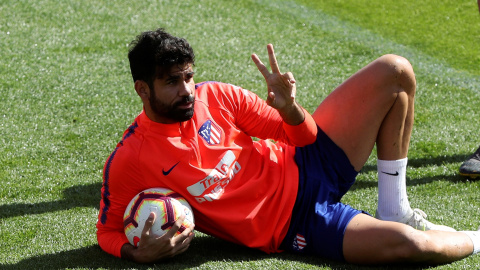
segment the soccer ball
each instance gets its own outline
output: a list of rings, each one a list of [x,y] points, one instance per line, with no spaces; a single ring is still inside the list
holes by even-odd
[[[153,234],[160,236],[166,233],[174,224],[179,217],[184,213],[186,217],[181,227],[176,234],[177,235],[184,231],[188,227],[194,223],[194,219],[191,207],[186,200],[177,193],[171,190],[164,188],[151,188],[138,193],[130,202],[126,208],[123,219],[124,225],[124,231],[130,243],[136,247],[138,246],[145,223],[151,212],[155,212],[156,218],[151,230]]]

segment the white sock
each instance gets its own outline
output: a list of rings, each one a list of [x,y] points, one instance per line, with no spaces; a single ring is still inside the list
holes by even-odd
[[[410,214],[412,210],[409,203],[406,190],[406,169],[408,158],[396,160],[377,160],[378,180],[378,199],[377,216],[383,220],[396,221],[400,221],[405,215]]]
[[[462,232],[469,236],[473,243],[474,248],[472,254],[476,254],[480,252],[480,231],[460,231]]]

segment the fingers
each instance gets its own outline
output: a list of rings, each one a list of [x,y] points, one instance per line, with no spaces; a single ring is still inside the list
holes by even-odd
[[[151,212],[149,216],[145,222],[145,223],[144,227],[142,231],[142,236],[145,235],[149,235],[151,229],[155,221],[156,217],[155,213],[153,212]]]
[[[276,59],[274,51],[273,46],[272,44],[268,44],[267,47],[267,49],[269,57],[270,64],[272,71],[272,73],[280,73],[280,72],[277,60]]]
[[[178,250],[178,254],[180,254],[188,250],[189,246],[195,235],[194,232],[189,232],[189,233],[185,239],[183,241],[180,247],[182,247]]]
[[[261,73],[266,80],[267,78],[270,74],[267,68],[259,58],[256,54],[252,54],[252,56],[251,56],[253,61],[257,67],[257,68]]]
[[[279,67],[276,58],[272,44],[267,44],[267,49],[269,57],[270,66],[272,71],[272,73],[280,73]],[[259,58],[256,54],[252,54],[252,59],[256,65],[258,69],[262,74],[266,79],[270,74],[270,73],[267,68]]]
[[[182,214],[176,221],[172,226],[166,233],[165,236],[169,238],[174,238],[177,232],[179,232],[180,228],[181,228],[184,221],[186,217],[185,214]],[[182,241],[187,237],[189,236],[189,233],[193,232],[194,227],[194,223],[193,225],[189,227],[182,231],[180,231],[180,235],[178,236],[183,236],[182,239],[183,237]]]
[[[186,249],[185,250],[189,247],[190,243],[193,239],[195,237],[194,228],[196,226],[192,225],[181,233],[180,235],[176,236],[174,240],[177,245],[180,245],[180,250],[182,249]]]
[[[165,233],[165,236],[169,238],[173,238],[178,231],[181,227],[186,217],[185,214],[182,214],[175,222],[170,229],[170,230],[167,231],[167,233]]]
[[[268,92],[267,96],[267,100],[266,101],[268,105],[273,106],[275,101],[275,93],[273,92]]]
[[[284,76],[284,77],[291,86],[292,87],[292,91],[290,96],[291,98],[295,98],[296,94],[296,89],[295,85],[296,81],[294,78],[292,73],[291,72],[287,72]]]
[[[288,73],[285,73],[284,77],[286,78],[289,83],[294,84],[296,82],[292,73],[290,72],[286,72]]]
[[[156,215],[152,211],[146,221],[142,233],[141,242],[135,250],[135,261],[140,262],[152,262],[159,261],[166,258],[170,258],[186,251],[194,237],[194,224],[186,229],[181,233],[177,235],[185,219],[185,215],[180,216],[168,231],[164,234],[160,236],[152,234],[151,231],[153,225],[156,219]]]
[[[282,74],[279,68],[277,60],[275,54],[274,49],[272,44],[268,44],[267,48],[271,70],[271,74],[269,71],[256,54],[252,54],[252,59],[256,65],[259,71],[261,72],[267,83],[268,93],[267,100],[267,104],[275,108],[280,108],[285,104],[289,104],[295,99],[296,93],[296,82],[291,72],[287,72]],[[285,100],[285,98],[289,98],[291,100]],[[277,98],[281,99],[277,102]]]
[[[181,233],[180,234],[175,236],[175,235],[178,231],[182,225],[183,222],[185,218],[185,217],[184,213],[182,215],[175,223],[167,233],[166,235],[171,241],[174,247],[175,247],[171,255],[172,257],[176,255],[180,254],[184,252],[188,249],[190,244],[194,237],[194,233],[193,231],[195,226],[193,225],[187,228]]]

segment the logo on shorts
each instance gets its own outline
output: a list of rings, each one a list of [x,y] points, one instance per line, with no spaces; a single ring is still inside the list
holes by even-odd
[[[297,233],[297,234],[293,242],[293,248],[294,250],[299,251],[303,250],[306,246],[307,244],[304,236],[300,234]]]

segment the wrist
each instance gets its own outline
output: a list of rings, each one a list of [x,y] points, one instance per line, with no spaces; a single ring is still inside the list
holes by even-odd
[[[121,248],[121,258],[133,261],[138,262],[135,255],[137,248],[132,245],[128,243],[125,243]]]
[[[284,107],[280,110],[278,110],[284,122],[289,125],[293,126],[301,124],[304,121],[305,117],[303,110],[300,105],[296,102],[294,101],[292,104]]]

